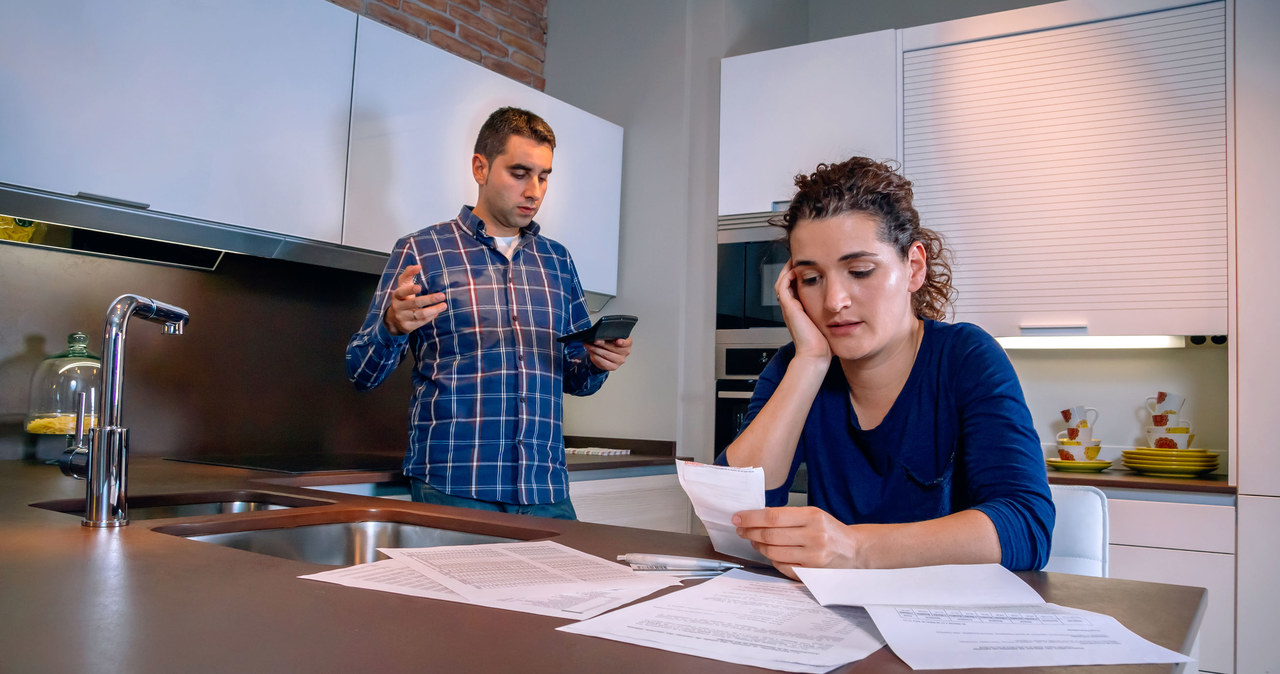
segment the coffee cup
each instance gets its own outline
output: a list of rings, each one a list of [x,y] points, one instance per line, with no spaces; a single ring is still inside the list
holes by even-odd
[[[1101,439],[1079,440],[1059,439],[1056,446],[1060,460],[1095,460],[1100,450]]]
[[[1186,398],[1178,394],[1160,391],[1157,395],[1146,399],[1147,408],[1152,415],[1167,414],[1171,415],[1175,417],[1180,414]]]
[[[1163,428],[1153,428],[1148,430],[1146,437],[1148,441],[1148,446],[1157,449],[1186,449],[1190,447],[1191,442],[1195,436],[1191,433],[1172,433]]]
[[[1060,441],[1077,441],[1082,444],[1092,439],[1091,429],[1087,426],[1082,428],[1071,427],[1056,434],[1056,438]]]
[[[1098,417],[1098,410],[1094,408],[1081,405],[1059,411],[1069,428],[1089,428],[1095,425]]]
[[[1178,414],[1160,413],[1159,414],[1150,414],[1151,425],[1155,427],[1166,427],[1172,425],[1177,425],[1178,419]]]

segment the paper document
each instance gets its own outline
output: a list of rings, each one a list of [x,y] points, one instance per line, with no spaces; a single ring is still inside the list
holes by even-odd
[[[997,564],[947,565],[901,569],[817,569],[798,567],[794,571],[823,606],[864,606],[892,650],[913,669],[972,668],[1189,662],[1188,658],[1141,638],[1107,615],[1049,604],[1018,576]]]
[[[676,461],[678,479],[708,533],[714,549],[721,553],[759,562],[770,563],[768,559],[755,550],[748,541],[738,536],[730,518],[739,511],[765,508],[764,472],[762,468],[738,468],[710,465],[687,461]]]
[[[303,578],[346,586],[477,605],[575,620],[589,618],[639,599],[661,588],[634,585],[616,589],[597,589],[536,596],[518,596],[488,601],[470,601],[430,578],[409,567],[403,562],[394,558],[386,560],[301,576]],[[678,584],[673,582],[661,586]]]
[[[563,631],[735,663],[794,672],[824,672],[849,662],[860,660],[885,644],[864,610],[850,607],[822,608],[799,583],[733,569],[710,581],[591,619],[557,628]]]
[[[679,582],[669,578],[636,574],[628,567],[549,541],[526,542],[411,548],[378,549],[471,601],[501,600],[517,595],[525,596],[628,587],[647,587],[655,589]]]
[[[868,606],[867,610],[895,653],[914,670],[941,669],[1165,663],[1189,662],[1190,658],[1141,638],[1107,615],[1051,604],[972,607],[940,606]]]
[[[882,605],[949,605],[1044,604],[1038,593],[1014,573],[997,564],[972,564],[968,565],[945,565],[898,569],[832,569],[795,567],[795,572],[821,604],[855,606]]]

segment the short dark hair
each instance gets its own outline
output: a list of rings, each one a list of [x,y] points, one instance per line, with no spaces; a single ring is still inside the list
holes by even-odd
[[[795,225],[801,220],[830,218],[849,212],[866,213],[878,219],[880,240],[893,246],[903,260],[914,242],[921,242],[926,252],[926,280],[912,296],[912,310],[919,316],[943,321],[955,295],[950,265],[951,254],[939,233],[921,226],[918,212],[913,206],[912,182],[899,174],[892,164],[856,156],[842,162],[818,165],[812,174],[795,176],[796,192],[786,212],[770,221],[786,230],[788,241]]]
[[[556,144],[555,135],[548,123],[533,112],[515,107],[503,107],[493,112],[481,127],[475,144],[474,153],[483,156],[487,161],[491,162],[504,151],[508,138],[512,135],[518,135],[548,146],[554,151]]]

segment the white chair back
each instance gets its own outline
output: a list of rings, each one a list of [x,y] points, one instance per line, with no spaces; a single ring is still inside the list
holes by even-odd
[[[1080,575],[1107,577],[1108,571],[1109,521],[1106,495],[1100,490],[1092,486],[1050,485],[1051,494],[1056,510],[1056,517],[1052,536],[1050,557],[1043,570]]]

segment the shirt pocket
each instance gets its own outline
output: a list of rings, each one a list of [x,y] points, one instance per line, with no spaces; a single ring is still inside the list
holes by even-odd
[[[955,459],[957,453],[954,446],[940,467],[936,455],[911,457],[903,462],[904,473],[912,484],[925,491],[930,491],[949,485],[954,471]]]

